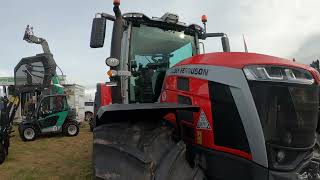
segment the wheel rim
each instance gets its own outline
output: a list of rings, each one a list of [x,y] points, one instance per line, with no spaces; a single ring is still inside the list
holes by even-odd
[[[77,127],[74,125],[69,125],[68,128],[68,134],[71,135],[75,135],[77,132]]]
[[[30,140],[34,138],[35,134],[35,133],[34,129],[30,128],[26,128],[24,131],[24,137],[28,140]]]

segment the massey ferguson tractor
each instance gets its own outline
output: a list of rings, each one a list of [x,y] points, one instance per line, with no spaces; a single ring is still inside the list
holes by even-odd
[[[113,23],[110,57],[105,60],[109,68],[110,82],[106,82],[104,90],[109,94],[103,94],[104,98],[109,99],[105,106],[100,107],[95,118],[93,150],[93,170],[96,179],[121,180],[201,180],[205,179],[220,180],[320,180],[320,164],[319,149],[316,145],[316,131],[318,120],[319,92],[320,77],[318,72],[312,68],[288,60],[266,55],[251,53],[230,52],[227,35],[223,33],[207,33],[206,29],[194,24],[190,25],[180,22],[177,15],[167,13],[159,18],[152,18],[140,13],[130,13],[122,14],[119,7],[121,1],[115,0],[113,9],[114,15],[99,12],[93,20],[90,47],[95,48],[103,47],[107,20]],[[221,37],[223,52],[200,54],[199,42],[211,37]],[[206,17],[202,19],[205,26]]]

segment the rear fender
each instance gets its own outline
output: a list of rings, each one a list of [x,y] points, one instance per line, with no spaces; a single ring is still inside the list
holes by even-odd
[[[36,121],[37,120],[27,121],[25,120],[21,122],[19,126],[19,131],[23,131],[22,130],[24,126],[29,126],[29,125],[34,127],[37,133],[40,133],[41,131],[41,129],[39,125]]]
[[[78,125],[79,125],[81,124],[77,121],[72,119],[66,118],[62,126],[62,129],[66,124],[70,123],[74,123]]]
[[[200,108],[197,106],[180,104],[166,103],[145,103],[141,104],[113,104],[106,106],[104,106],[99,109],[96,117],[96,121],[95,126],[99,126],[103,124],[115,123],[132,121],[133,122],[141,121],[152,122],[158,122],[162,121],[167,114],[171,113],[176,114],[176,110],[182,110],[187,111],[198,112]]]

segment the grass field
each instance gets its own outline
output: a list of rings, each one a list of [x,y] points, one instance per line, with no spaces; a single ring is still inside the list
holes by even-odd
[[[91,168],[92,138],[92,134],[89,130],[89,126],[82,126],[79,135],[75,137],[67,137],[59,135],[51,136],[41,137],[31,142],[23,142],[20,138],[17,131],[14,133],[15,137],[11,138],[11,145],[9,151],[9,156],[3,165],[0,165],[0,180],[14,180],[49,179],[54,180],[91,179]]]

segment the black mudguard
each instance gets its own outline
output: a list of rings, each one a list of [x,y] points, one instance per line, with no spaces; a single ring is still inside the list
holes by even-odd
[[[19,124],[18,129],[20,136],[23,132],[23,130],[25,126],[33,126],[35,128],[36,132],[37,133],[41,133],[41,130],[39,125],[36,120],[24,120]]]
[[[169,113],[175,113],[179,110],[189,111],[196,112],[200,110],[198,106],[180,104],[168,103],[144,103],[142,104],[113,104],[106,106],[101,107],[98,111],[96,119],[96,126],[103,125],[101,124],[115,123],[131,121],[133,122],[140,121],[157,121],[162,120],[165,115]]]

